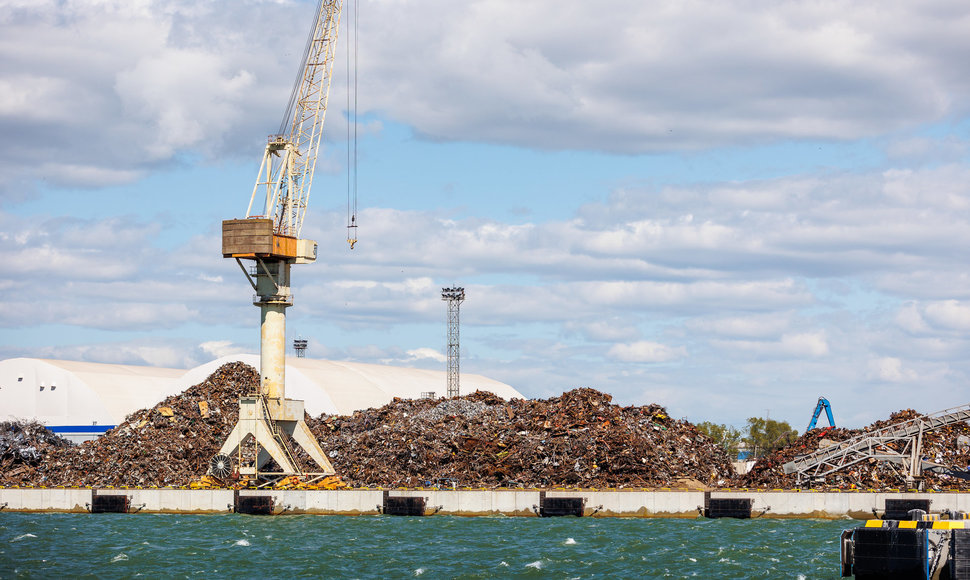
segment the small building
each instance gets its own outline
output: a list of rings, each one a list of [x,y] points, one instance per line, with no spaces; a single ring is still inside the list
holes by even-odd
[[[167,397],[200,383],[223,364],[238,361],[259,368],[259,356],[255,354],[228,355],[189,370],[113,364],[21,358],[0,361],[0,420],[33,419],[47,425],[49,429],[69,439],[81,441],[94,438],[120,423],[132,412],[151,407]],[[288,357],[286,361],[286,397],[305,401],[306,411],[312,416],[323,414],[347,415],[359,410],[382,406],[395,398],[425,398],[433,393],[445,393],[447,372],[394,366]],[[480,375],[462,374],[462,392],[489,391],[505,399],[524,397],[511,386]]]

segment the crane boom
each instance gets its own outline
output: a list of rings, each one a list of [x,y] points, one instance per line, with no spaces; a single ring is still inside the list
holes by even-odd
[[[825,410],[830,427],[832,428],[836,427],[830,403],[826,398],[820,397],[809,424],[806,430],[806,433],[815,427],[823,409]]]
[[[342,4],[342,0],[320,0],[314,25],[305,50],[301,70],[293,91],[281,129],[286,129],[289,133],[271,135],[268,140],[247,211],[246,218],[259,217],[272,219],[274,234],[299,238],[306,213],[328,102]],[[262,213],[255,213],[254,206],[259,201],[263,202]],[[256,199],[262,191],[261,200]]]

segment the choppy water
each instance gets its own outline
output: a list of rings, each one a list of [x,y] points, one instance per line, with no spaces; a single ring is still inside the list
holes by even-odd
[[[691,520],[588,518],[488,518],[361,516],[295,516],[267,517],[236,515],[21,514],[0,512],[0,578],[232,577],[237,578],[587,578],[839,578],[839,531],[859,524],[851,520]]]

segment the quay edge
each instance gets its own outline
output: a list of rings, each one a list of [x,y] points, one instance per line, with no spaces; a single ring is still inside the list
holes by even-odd
[[[355,489],[333,490],[235,490],[221,489],[195,490],[172,488],[0,488],[0,516],[5,512],[89,512],[95,504],[95,496],[122,496],[127,513],[178,513],[182,514],[229,513],[236,510],[240,498],[269,498],[269,514],[374,515],[385,512],[389,501],[412,501],[424,506],[423,515],[538,517],[543,501],[572,498],[585,517],[676,518],[695,518],[702,515],[706,500],[749,500],[751,518],[871,519],[884,513],[887,499],[929,500],[930,512],[955,511],[970,512],[970,493],[952,492],[919,493],[913,492],[756,491],[740,490],[723,491],[667,490],[511,489]]]

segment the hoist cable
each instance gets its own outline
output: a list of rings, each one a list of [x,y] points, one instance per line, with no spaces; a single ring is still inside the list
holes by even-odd
[[[347,226],[350,227],[351,223],[351,192],[352,174],[351,125],[351,84],[350,31],[350,17],[345,19],[345,42],[346,48],[345,52],[346,66],[346,99],[347,121],[346,134],[347,158],[347,187],[346,196]],[[348,230],[348,238],[350,233]]]
[[[353,0],[353,43],[351,51],[351,26],[349,16],[346,22],[347,54],[346,58],[347,68],[347,217],[348,239],[352,249],[356,242],[357,214],[358,168],[358,105],[359,33],[359,4],[358,0]],[[351,52],[353,52],[353,67],[351,67]],[[353,94],[353,101],[351,109],[351,90]],[[353,68],[353,79],[351,82],[351,68]],[[351,136],[351,123],[353,127],[353,132]]]
[[[358,97],[359,49],[359,7],[360,3],[358,0],[354,0],[354,9],[355,13],[354,20],[354,180],[353,203],[353,213],[356,218],[357,211],[358,157]]]

